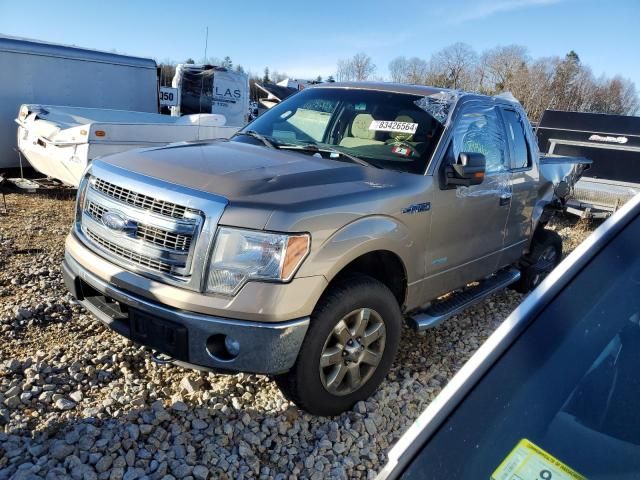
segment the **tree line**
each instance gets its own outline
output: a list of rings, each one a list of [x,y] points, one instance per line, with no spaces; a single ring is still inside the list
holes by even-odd
[[[528,54],[526,47],[515,45],[501,46],[479,53],[466,43],[455,43],[435,53],[428,59],[400,56],[391,60],[388,66],[390,81],[456,89],[492,95],[509,91],[520,101],[532,120],[538,120],[545,109],[553,109],[614,114],[633,115],[638,112],[640,104],[634,83],[618,75],[611,78],[604,76],[596,77],[588,66],[582,63],[578,54],[572,50],[563,57],[532,58]],[[350,58],[338,60],[336,78],[341,81],[381,80],[375,76],[376,66],[367,54],[359,53]]]

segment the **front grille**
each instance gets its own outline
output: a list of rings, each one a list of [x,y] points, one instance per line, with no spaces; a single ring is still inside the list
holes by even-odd
[[[170,202],[153,198],[153,197],[130,190],[116,185],[99,178],[94,177],[93,188],[110,197],[138,208],[156,213],[160,215],[179,219],[188,218],[184,215],[188,212],[194,213],[198,212],[183,206]]]
[[[191,236],[171,232],[155,227],[144,225],[139,225],[136,232],[136,237],[159,246],[173,250],[182,251],[188,251],[191,244]]]
[[[158,246],[173,250],[185,252],[189,250],[191,244],[192,236],[188,235],[171,232],[163,229],[143,224],[138,224],[135,233],[135,237]],[[87,207],[87,211],[96,221],[100,222],[107,209],[89,200]]]
[[[90,215],[99,222],[101,220],[103,215],[107,210],[106,208],[100,206],[93,202],[88,202],[87,210]]]
[[[160,273],[171,274],[172,270],[172,266],[169,264],[140,254],[124,248],[98,235],[89,229],[86,229],[86,233],[89,238],[98,245],[119,257],[132,263]]]

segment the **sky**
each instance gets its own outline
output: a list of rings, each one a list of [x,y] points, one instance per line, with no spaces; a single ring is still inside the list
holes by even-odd
[[[209,31],[207,57],[229,57],[249,71],[262,74],[265,66],[296,78],[312,78],[334,74],[338,60],[362,52],[369,54],[377,66],[376,75],[385,78],[389,61],[397,56],[428,58],[435,52],[455,42],[466,42],[479,52],[500,45],[518,44],[527,47],[530,57],[561,56],[573,49],[597,76],[618,74],[631,79],[640,90],[640,0],[439,0],[365,1],[333,0],[292,2],[220,1],[191,0],[182,2],[160,0],[148,1],[0,0],[0,34],[16,36],[153,58],[159,62],[167,60],[181,62],[191,57],[198,62],[204,58],[206,27]]]

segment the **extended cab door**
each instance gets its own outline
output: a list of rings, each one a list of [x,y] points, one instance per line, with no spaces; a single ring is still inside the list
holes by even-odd
[[[531,235],[533,211],[538,193],[537,187],[539,179],[539,171],[533,157],[534,153],[530,142],[535,141],[527,118],[524,113],[510,106],[500,106],[510,151],[510,168],[512,177],[511,186],[512,193],[510,210],[505,233],[504,251],[501,260],[502,265],[508,265],[517,261],[528,247]]]
[[[472,100],[463,104],[455,115],[447,137],[446,152],[433,174],[435,191],[431,212],[432,218],[428,251],[427,277],[423,290],[425,298],[432,298],[494,272],[498,267],[503,246],[505,230],[511,202],[510,193],[511,175],[508,168],[509,157],[504,128],[500,115],[495,106],[480,100]],[[443,184],[443,172],[447,164],[453,163],[463,151],[481,153],[486,157],[486,175],[482,184],[468,187],[462,186],[455,188]]]

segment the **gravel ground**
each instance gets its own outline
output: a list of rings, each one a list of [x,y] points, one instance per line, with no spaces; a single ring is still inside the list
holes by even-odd
[[[64,240],[72,219],[73,199],[13,194],[8,196],[9,215],[0,215],[0,437],[0,480],[5,478],[144,479],[269,478],[372,478],[385,462],[388,449],[479,346],[523,298],[511,290],[499,293],[420,337],[405,329],[399,355],[388,377],[373,397],[336,418],[312,417],[285,400],[273,382],[263,376],[243,374],[228,376],[203,373],[172,366],[157,366],[144,350],[92,320],[67,292],[60,271]],[[565,239],[565,251],[570,251],[590,233],[594,225],[559,218],[552,225]]]

